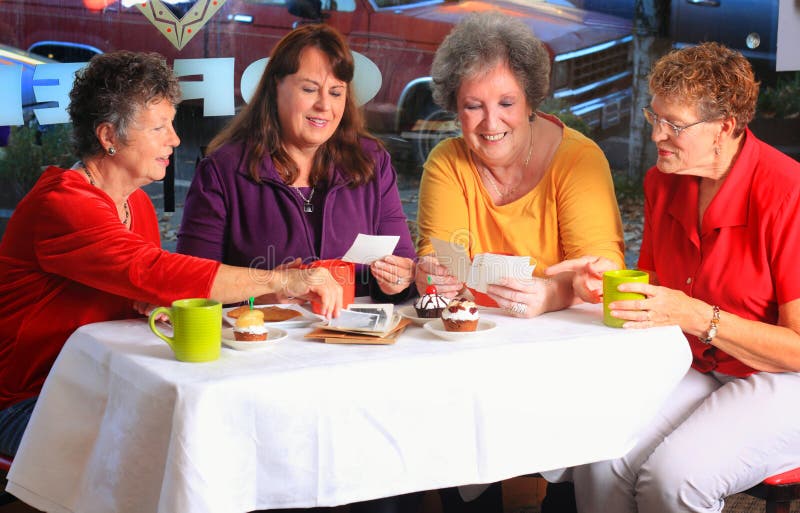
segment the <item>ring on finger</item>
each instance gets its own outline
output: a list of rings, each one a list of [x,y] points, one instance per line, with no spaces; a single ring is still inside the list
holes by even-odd
[[[514,314],[521,315],[525,315],[525,314],[527,310],[527,304],[518,302],[514,302],[511,307],[510,309]]]
[[[395,285],[400,285],[402,281],[403,280],[399,277],[398,277],[395,282]]]

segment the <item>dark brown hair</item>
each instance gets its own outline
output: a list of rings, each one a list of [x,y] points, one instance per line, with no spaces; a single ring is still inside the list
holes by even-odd
[[[323,24],[311,24],[302,26],[292,31],[279,41],[273,50],[264,72],[250,102],[239,113],[210,143],[208,151],[212,152],[228,142],[244,142],[248,149],[247,167],[249,175],[255,182],[260,183],[259,168],[265,153],[270,155],[284,181],[290,185],[298,176],[298,169],[281,144],[281,134],[277,104],[277,86],[284,77],[296,73],[299,68],[301,51],[308,47],[316,47],[328,57],[335,77],[348,84],[345,107],[340,124],[330,139],[320,146],[313,161],[310,180],[312,184],[324,176],[332,163],[347,163],[342,169],[354,187],[367,182],[374,176],[374,164],[361,148],[359,137],[367,137],[374,140],[364,129],[361,114],[354,102],[351,84],[354,73],[354,61],[351,53],[341,34],[331,27]]]
[[[750,63],[741,53],[714,42],[708,42],[695,46],[674,50],[657,61],[650,74],[649,87],[651,95],[657,95],[669,101],[675,101],[696,106],[699,115],[704,119],[715,119],[732,117],[737,121],[733,136],[738,137],[753,118],[758,96],[759,84],[756,80]]]
[[[128,127],[141,108],[154,101],[167,100],[176,105],[181,101],[180,87],[177,79],[163,57],[156,53],[131,52],[123,50],[93,56],[87,66],[77,72],[70,96],[68,111],[72,124],[72,141],[75,154],[82,159],[103,153],[103,149],[94,130],[102,123],[110,123],[124,144],[127,139]]]

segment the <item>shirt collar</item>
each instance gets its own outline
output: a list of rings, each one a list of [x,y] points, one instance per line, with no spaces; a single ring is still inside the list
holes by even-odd
[[[703,234],[718,228],[745,225],[748,219],[750,190],[752,185],[755,164],[758,158],[759,149],[755,135],[746,127],[744,144],[721,187],[705,212],[703,222]],[[697,236],[697,226],[699,187],[700,178],[693,176],[679,176],[675,175],[676,186],[672,188],[668,211],[669,215],[678,221],[692,240],[699,246],[699,240]],[[687,205],[694,208],[686,208]]]
[[[740,151],[721,187],[706,210],[703,221],[703,233],[719,228],[746,225],[749,213],[749,201],[754,173],[759,154],[759,147],[756,139],[750,130],[746,128],[744,142]]]

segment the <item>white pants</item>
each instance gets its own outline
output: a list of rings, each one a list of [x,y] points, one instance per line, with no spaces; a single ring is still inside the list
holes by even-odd
[[[726,497],[750,488],[765,478],[800,466],[800,373],[759,373],[746,378],[737,378],[715,373],[705,374],[690,370],[667,400],[659,414],[645,430],[636,446],[625,457],[575,467],[563,472],[542,473],[551,480],[572,480],[574,484],[579,513],[646,513],[721,512]]]

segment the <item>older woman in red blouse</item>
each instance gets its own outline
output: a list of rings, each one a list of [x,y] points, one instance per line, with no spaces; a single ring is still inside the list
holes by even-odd
[[[77,328],[88,323],[134,317],[183,297],[208,297],[227,303],[265,294],[308,298],[320,302],[326,316],[335,315],[341,303],[341,289],[325,269],[265,271],[223,265],[214,261],[166,252],[160,248],[159,229],[154,207],[141,186],[163,178],[173,149],[180,142],[171,124],[180,98],[178,81],[159,55],[116,51],[97,56],[78,74],[69,98],[76,154],[83,160],[70,169],[48,168],[15,210],[0,244],[0,453],[14,454],[47,374],[69,335]]]
[[[626,320],[625,329],[679,324],[695,357],[691,369],[629,454],[620,459],[571,468],[580,512],[721,512],[726,497],[749,488],[771,475],[795,468],[800,460],[800,373],[800,273],[796,267],[800,249],[800,164],[756,138],[746,126],[753,117],[759,88],[748,61],[740,54],[714,42],[672,52],[656,63],[650,75],[651,105],[642,113],[652,125],[652,138],[658,149],[657,164],[645,175],[645,223],[638,267],[651,273],[651,284],[626,284],[619,289],[642,293],[646,299],[611,303],[613,315]],[[590,256],[549,269],[554,273],[591,265],[596,272],[611,266]],[[584,292],[597,288],[597,280],[585,282]],[[559,478],[556,472],[545,477]]]

